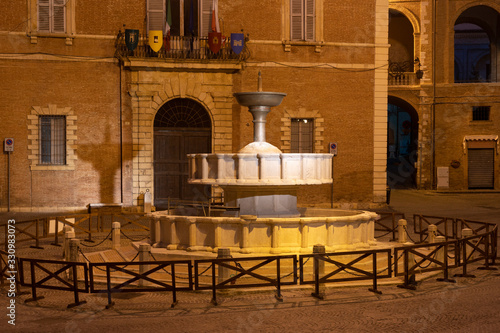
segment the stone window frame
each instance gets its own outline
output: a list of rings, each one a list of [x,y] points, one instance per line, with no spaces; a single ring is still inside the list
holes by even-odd
[[[46,107],[36,106],[32,106],[31,110],[27,117],[28,131],[28,158],[31,170],[75,170],[75,166],[77,143],[76,145],[77,137],[76,133],[77,129],[77,117],[71,107],[57,107],[57,105],[49,105]],[[44,115],[50,115],[65,116],[66,120],[66,165],[60,165],[40,164],[40,144],[39,117]]]
[[[314,135],[313,152],[316,153],[320,153],[324,152],[324,119],[318,110],[306,110],[305,108],[301,108],[298,110],[289,110],[285,109],[284,115],[281,119],[282,123],[281,132],[281,150],[285,153],[291,153],[291,119],[300,118],[314,119],[314,130],[313,137]]]
[[[306,45],[311,46],[315,46],[315,52],[321,52],[321,47],[324,41],[324,19],[323,6],[324,0],[315,0],[314,33],[314,41],[296,40],[292,40],[291,37],[291,0],[282,0],[283,16],[282,34],[284,49],[285,52],[291,52],[291,46],[301,46]]]
[[[65,20],[64,24],[65,28],[65,32],[51,32],[39,31],[38,26],[38,0],[28,0],[28,13],[31,18],[28,23],[28,29],[27,34],[32,44],[38,44],[38,37],[51,37],[66,38],[66,45],[72,45],[74,36],[76,33],[76,0],[67,0],[64,5],[65,9]]]

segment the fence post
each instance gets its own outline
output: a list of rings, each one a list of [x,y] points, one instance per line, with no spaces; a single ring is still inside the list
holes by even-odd
[[[472,236],[473,236],[473,230],[469,228],[463,228],[462,231],[462,238],[466,238]],[[469,245],[465,245],[465,241],[464,243],[465,249],[464,247],[465,254],[467,259],[472,259],[468,257],[472,254],[473,248]]]
[[[151,249],[151,245],[149,244],[140,244],[139,247],[139,260],[140,262],[149,261],[151,260],[151,256],[150,253]],[[142,263],[139,267],[139,272],[141,275],[148,271],[150,269],[150,265],[142,265]],[[143,279],[139,279],[139,286],[146,286],[150,284],[149,282]]]
[[[40,247],[39,242],[40,237],[39,224],[40,220],[38,219],[37,218],[35,224],[36,222],[35,228],[36,226],[35,235],[35,240],[36,242],[34,246],[32,245],[31,244],[30,248],[40,249],[43,249],[43,247]]]
[[[401,219],[399,220],[398,221],[398,239],[399,243],[406,243],[407,241],[407,236],[406,232],[407,226],[407,222],[405,219]]]
[[[78,252],[80,244],[80,240],[75,238],[69,240],[69,248],[68,255],[66,260],[72,262],[78,262],[79,260],[79,256]],[[74,271],[70,269],[69,278],[70,280],[74,279],[74,275],[73,277]],[[77,288],[77,285],[74,287]]]
[[[224,267],[222,267],[219,263],[218,272],[218,284],[222,283],[225,280],[229,278],[229,269]],[[219,248],[218,251],[217,259],[220,259],[231,258],[230,249],[228,248]]]
[[[315,290],[312,296],[322,300],[324,297],[325,288],[324,283],[319,284],[320,276],[324,275],[325,265],[325,260],[319,260],[320,256],[325,254],[325,246],[320,244],[313,245],[313,250],[314,258],[313,265],[315,285]]]
[[[437,281],[442,281],[455,283],[455,280],[449,279],[448,264],[448,245],[446,242],[446,237],[444,236],[436,236],[436,242],[442,243],[446,243],[437,251],[436,255],[436,259],[444,264],[444,268],[443,271],[444,277],[442,278],[438,278]]]
[[[120,249],[120,222],[112,222],[112,235],[111,233],[112,241],[112,249]]]

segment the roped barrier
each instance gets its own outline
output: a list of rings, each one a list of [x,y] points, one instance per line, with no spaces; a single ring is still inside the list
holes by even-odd
[[[37,259],[19,258],[20,277],[21,285],[33,288],[32,289],[32,298],[26,300],[26,302],[36,301],[45,298],[42,296],[37,296],[37,289],[50,289],[66,291],[72,291],[74,294],[75,302],[66,306],[69,308],[86,303],[85,301],[79,301],[79,292],[88,293],[89,289],[87,265],[85,263],[53,260]],[[83,270],[84,282],[84,288],[79,288],[78,275],[78,270],[79,268]],[[25,280],[28,274],[24,271],[25,263],[29,263],[30,271],[30,282]],[[62,267],[53,272],[50,268],[44,267],[44,264],[51,265],[61,265]],[[38,272],[38,282],[37,280],[37,268],[46,273],[42,278]],[[59,285],[52,284],[50,285],[46,283],[52,280],[56,280],[60,282]],[[66,278],[61,277],[60,274],[67,274]]]
[[[111,308],[114,304],[111,297],[112,293],[125,292],[141,292],[172,291],[173,302],[170,307],[174,307],[177,303],[176,291],[183,290],[193,290],[192,277],[192,265],[190,260],[184,261],[154,261],[132,262],[119,262],[89,263],[90,281],[90,293],[107,293],[108,297],[108,304],[106,308]],[[187,287],[178,287],[176,281],[176,265],[187,265],[188,280]],[[94,268],[105,267],[106,275],[106,289],[100,289],[96,288],[96,284]],[[111,273],[112,269],[132,277],[117,285],[112,286]],[[161,281],[150,276],[159,270],[163,270],[171,276],[171,284]],[[140,282],[140,280],[148,282],[154,285],[150,287],[137,287],[125,288],[133,283]],[[136,272],[121,266],[138,266],[147,267],[145,272]],[[170,274],[164,269],[169,266],[171,271]]]
[[[108,293],[108,307],[113,305],[111,294],[117,292],[171,291],[173,296],[172,307],[177,303],[176,290],[212,290],[212,303],[217,304],[217,289],[244,288],[267,286],[277,287],[276,297],[282,300],[281,285],[296,285],[298,279],[297,262],[299,262],[300,284],[315,284],[315,292],[313,296],[321,298],[319,285],[328,282],[366,280],[373,279],[373,292],[378,292],[377,279],[404,276],[404,283],[400,287],[415,289],[415,285],[410,281],[412,276],[419,272],[443,271],[444,277],[440,280],[454,282],[448,276],[450,268],[462,267],[464,273],[456,276],[474,276],[467,274],[467,265],[484,259],[484,269],[497,269],[490,267],[496,258],[498,229],[495,224],[466,221],[468,227],[478,224],[473,231],[488,231],[483,233],[460,239],[398,247],[391,249],[310,254],[300,255],[298,261],[296,255],[257,257],[208,259],[194,261],[194,284],[191,261],[158,261],[90,263],[90,273],[86,263],[36,259],[19,258],[20,285],[31,287],[33,296],[31,300],[38,300],[37,289],[53,289],[74,292],[75,302],[67,307],[80,305],[78,293],[85,292],[98,293]],[[97,289],[94,270],[103,266],[106,273],[106,289]],[[7,277],[8,252],[0,251],[0,265],[1,279]],[[111,270],[133,277],[112,287]],[[182,288],[177,286],[176,265],[187,265],[182,271],[187,281]],[[307,281],[304,268],[309,258],[313,258],[313,279]],[[160,273],[160,269],[171,276],[168,280],[171,284],[151,275]],[[134,283],[140,281],[153,286],[147,287],[124,288]],[[201,276],[211,268],[211,277],[201,282]],[[288,275],[282,275],[285,260],[291,260],[284,269],[292,270]],[[387,255],[387,260],[381,259],[384,264],[377,272],[377,267],[381,260],[379,254]],[[139,265],[140,273],[124,268],[130,265],[135,266]],[[319,271],[321,266],[334,265],[329,272]],[[443,223],[451,219],[456,224],[464,221],[447,218],[438,218]],[[84,276],[83,288],[79,287],[77,276],[81,277]],[[30,282],[26,281],[28,274],[24,263],[29,263]],[[353,277],[337,276],[341,273],[351,274]],[[337,256],[345,256],[340,259],[331,259]],[[394,261],[390,262],[393,250]],[[351,255],[355,258],[345,259]],[[201,266],[210,264],[207,268]],[[229,277],[229,271],[234,273]],[[426,223],[430,221],[426,216]],[[252,261],[259,261],[255,265]],[[55,270],[54,266],[61,266]],[[170,267],[170,272],[165,269]]]
[[[477,269],[485,269],[490,270],[495,268],[490,267],[490,258],[494,258],[496,255],[496,248],[494,253],[490,252],[491,247],[490,245],[492,241],[497,238],[497,227],[492,232],[488,232],[481,234],[463,238],[457,241],[461,250],[460,265],[463,269],[462,274],[455,274],[455,276],[464,277],[476,277],[473,275],[467,273],[467,265],[471,263],[483,260],[485,261],[484,266]]]
[[[389,234],[393,234],[392,235],[391,241],[397,241],[397,221],[400,219],[404,219],[405,217],[404,213],[388,212],[375,212],[380,216],[380,220],[375,220],[375,232],[384,232],[384,234],[375,236],[377,238],[383,237]]]
[[[368,290],[377,293],[381,293],[377,288],[377,280],[383,278],[391,278],[392,274],[391,253],[391,249],[382,249],[378,250],[358,251],[344,252],[305,254],[299,256],[300,268],[300,285],[311,284],[315,284],[315,292],[311,295],[322,300],[323,296],[320,292],[320,284],[331,282],[342,282],[366,280],[373,280],[373,287]],[[304,259],[308,260],[309,258],[313,258],[313,279],[309,280],[305,280],[304,268],[305,264]],[[386,264],[381,271],[377,271],[377,263],[378,259],[377,254],[386,255]],[[340,261],[330,258],[338,256],[355,256],[354,258],[350,258],[348,263],[344,263]],[[346,273],[356,275],[352,277],[333,277],[341,273]],[[326,273],[326,262],[333,265],[332,270]],[[369,270],[355,265],[361,262],[372,270]],[[369,257],[371,257],[371,263],[362,262]],[[380,274],[386,270],[387,274]]]
[[[250,287],[273,286],[278,289],[275,296],[278,300],[282,301],[281,288],[282,285],[297,285],[297,259],[295,255],[282,256],[239,258],[227,258],[196,260],[194,263],[195,275],[195,290],[212,290],[212,303],[217,305],[217,289],[246,288]],[[203,285],[200,281],[200,274],[198,274],[201,265],[211,263],[212,273],[211,284]],[[283,260],[292,260],[292,272],[286,276],[292,276],[292,281],[282,281],[281,270]],[[274,262],[276,261],[275,278],[268,277],[272,274],[256,273],[256,270]],[[265,282],[259,283],[254,281],[247,283],[243,282],[241,278],[246,275]],[[242,264],[252,261],[260,262],[250,267],[244,268]],[[217,282],[216,267],[220,268],[218,276],[219,281]],[[236,273],[232,276],[227,276],[232,271]],[[234,262],[234,265],[229,264]],[[224,268],[226,271],[224,275]]]
[[[415,290],[416,286],[410,282],[410,277],[416,273],[417,271],[421,273],[435,271],[443,271],[444,275],[442,281],[455,282],[448,277],[448,269],[456,267],[459,265],[459,252],[458,241],[446,241],[442,242],[421,244],[394,248],[394,255],[395,259],[394,270],[394,276],[404,276],[404,284],[397,286],[403,288]],[[455,245],[454,252],[455,252],[454,263],[450,265],[448,258],[448,250],[451,245]],[[401,272],[399,268],[399,260],[401,257],[397,254],[403,252],[403,261],[404,271]],[[430,249],[428,254],[416,250],[425,248]],[[425,263],[425,266],[421,266]]]
[[[413,215],[414,228],[414,232],[420,236],[420,242],[422,242],[425,234],[427,234],[429,225],[437,225],[437,234],[445,237],[445,239],[457,239],[458,237],[457,224],[455,219],[446,217],[427,216],[418,214]]]
[[[35,245],[30,247],[41,249],[40,240],[54,237],[51,245],[61,246],[60,240],[65,226],[69,226],[75,229],[75,233],[88,235],[85,241],[90,242],[94,242],[92,239],[92,234],[97,232],[108,231],[107,222],[115,220],[123,223],[122,227],[129,231],[149,231],[149,222],[152,218],[141,213],[127,214],[99,214],[94,213],[90,214],[79,214],[49,217],[23,221],[18,221],[14,224],[0,224],[0,228],[4,229],[4,238],[0,246],[8,250],[8,236],[11,228],[15,230],[16,239],[16,243],[31,241],[35,240]],[[128,228],[129,224],[136,228]]]

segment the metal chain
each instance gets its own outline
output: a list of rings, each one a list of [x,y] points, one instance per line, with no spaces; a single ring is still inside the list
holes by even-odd
[[[188,280],[190,278],[186,277],[183,277],[175,275],[175,278],[180,279]],[[151,251],[149,253],[155,262],[156,261],[160,261],[156,259]],[[169,275],[172,276],[172,274],[166,270],[164,269],[166,268],[162,267],[162,270]]]
[[[418,243],[416,242],[411,238],[410,234],[409,234],[407,229],[406,226],[403,226],[403,227],[405,231],[405,232],[410,240],[414,243]]]
[[[141,239],[137,239],[137,240],[131,238],[124,233],[123,230],[120,229],[120,233],[128,239],[135,242],[141,241],[146,239],[149,238],[149,235]]]
[[[106,241],[111,234],[112,233],[112,229],[109,234],[99,243],[94,245],[86,245],[82,243],[79,243],[82,245],[86,247],[90,247],[90,248],[99,246],[100,245],[104,243],[104,241]],[[84,240],[82,240],[82,242],[85,241],[89,242],[90,241]]]
[[[398,227],[395,227],[395,228],[382,235],[374,237],[377,238],[379,238],[384,237],[391,233],[392,233],[397,230]]]

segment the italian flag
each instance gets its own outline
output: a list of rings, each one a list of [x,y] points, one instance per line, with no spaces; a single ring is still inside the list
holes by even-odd
[[[165,47],[166,51],[169,51],[170,49],[170,33],[172,21],[171,14],[171,7],[170,0],[168,0],[167,9],[167,18],[165,28]]]

